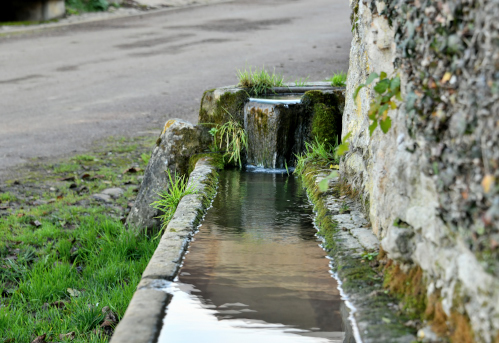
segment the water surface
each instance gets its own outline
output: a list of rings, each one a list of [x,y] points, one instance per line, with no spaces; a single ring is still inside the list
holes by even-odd
[[[173,297],[167,308],[159,342],[273,342],[352,342],[344,335],[345,328],[340,311],[341,301],[336,282],[331,276],[329,262],[320,246],[313,226],[312,209],[298,180],[285,174],[279,174],[224,171],[221,176],[218,193],[191,245],[177,280],[171,283],[167,290]]]

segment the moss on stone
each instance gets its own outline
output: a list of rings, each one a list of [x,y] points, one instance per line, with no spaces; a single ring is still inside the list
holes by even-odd
[[[231,117],[242,125],[244,121],[244,105],[247,101],[249,97],[248,93],[243,90],[232,91],[228,91],[221,95],[219,99],[215,99],[214,94],[214,90],[209,90],[204,92],[199,113],[199,123],[211,123],[221,125],[228,121]]]
[[[326,141],[332,144],[336,143],[336,141],[340,142],[341,138],[342,122],[342,111],[340,111],[340,102],[338,96],[334,93],[324,92],[317,90],[305,92],[301,102],[306,106],[308,110],[312,112],[311,135],[312,140],[317,140],[322,143],[322,142]]]
[[[413,319],[425,319],[425,310],[427,306],[427,291],[423,276],[423,270],[418,266],[411,269],[406,273],[401,269],[399,264],[395,264],[390,259],[385,266],[384,272],[385,276],[384,281],[384,287],[388,288],[392,294],[396,295],[401,302],[406,313]]]
[[[384,342],[399,342],[400,337],[408,335],[415,335],[415,329],[402,325],[409,319],[404,313],[397,313],[391,310],[389,304],[397,301],[393,296],[383,290],[383,280],[378,270],[356,252],[354,253],[343,245],[341,235],[331,213],[327,208],[324,200],[325,196],[332,195],[336,197],[347,194],[352,197],[358,196],[358,192],[344,182],[340,181],[331,189],[326,192],[321,192],[316,182],[316,175],[321,171],[313,166],[306,166],[301,176],[307,189],[308,194],[313,203],[316,214],[315,222],[319,230],[318,234],[324,239],[323,246],[333,259],[333,268],[342,282],[342,289],[354,299],[354,305],[360,310],[356,315],[356,320],[362,324],[363,329],[361,337],[375,337]]]
[[[194,169],[196,164],[201,158],[208,157],[211,159],[211,164],[214,166],[219,170],[223,170],[225,165],[223,156],[219,153],[213,152],[209,152],[211,153],[201,153],[192,155],[189,159],[188,166],[188,174],[190,174]]]

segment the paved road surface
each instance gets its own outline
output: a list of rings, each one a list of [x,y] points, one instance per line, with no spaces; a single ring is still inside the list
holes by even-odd
[[[231,3],[146,13],[140,16],[80,24],[11,37],[0,37],[0,177],[9,168],[36,157],[44,159],[84,151],[94,140],[110,136],[132,136],[159,127],[169,118],[177,117],[197,122],[200,97],[205,89],[238,83],[235,76],[236,69],[247,65],[262,66],[283,74],[289,82],[308,75],[311,80],[322,80],[336,70],[347,70],[349,49],[351,41],[348,0],[239,0]]]

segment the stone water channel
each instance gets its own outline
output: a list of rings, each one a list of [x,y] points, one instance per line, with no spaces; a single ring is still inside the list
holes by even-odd
[[[172,296],[166,308],[165,315],[157,342],[318,342],[351,343],[355,342],[347,319],[348,313],[341,299],[336,280],[330,274],[331,269],[325,252],[320,246],[313,223],[313,211],[300,180],[286,174],[285,170],[270,172],[239,172],[232,169],[221,172],[217,196],[190,245],[177,278],[163,289]]]

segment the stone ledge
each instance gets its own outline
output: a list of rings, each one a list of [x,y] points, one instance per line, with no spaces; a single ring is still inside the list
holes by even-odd
[[[378,239],[369,227],[369,222],[363,214],[361,204],[344,196],[338,196],[330,190],[337,188],[339,182],[338,178],[329,181],[329,190],[325,192],[321,192],[318,185],[328,174],[324,173],[318,173],[308,168],[303,174],[309,197],[314,204],[316,215],[315,220],[319,230],[319,235],[323,236],[325,248],[332,260],[331,264],[346,300],[356,308],[352,314],[356,324],[356,332],[363,343],[410,343],[416,340],[415,331],[403,325],[409,319],[398,313],[397,300],[385,293],[383,286],[383,279],[376,267],[377,261],[369,261],[369,253],[378,252],[380,247]]]
[[[167,282],[174,279],[180,268],[182,260],[191,238],[198,226],[214,195],[214,186],[218,177],[216,169],[210,157],[204,157],[199,160],[189,178],[188,187],[191,185],[197,192],[182,198],[172,219],[168,225],[153,256],[146,267],[136,291],[123,317],[112,336],[111,343],[147,343],[152,342],[158,337],[161,327],[162,320],[165,314],[165,309],[171,298],[169,294],[164,291]]]

